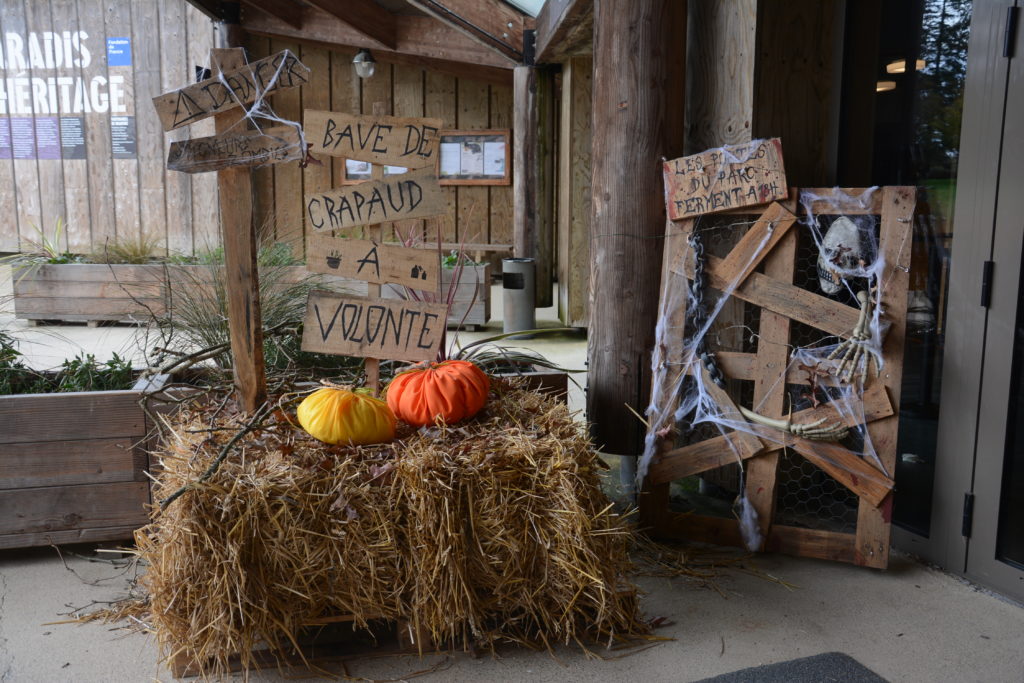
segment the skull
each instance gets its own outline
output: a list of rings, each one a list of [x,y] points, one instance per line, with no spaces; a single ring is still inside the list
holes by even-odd
[[[849,217],[841,216],[834,221],[824,235],[817,263],[820,290],[829,295],[834,295],[840,291],[844,278],[844,273],[848,274],[864,262],[866,258],[867,245],[864,244],[859,227]]]

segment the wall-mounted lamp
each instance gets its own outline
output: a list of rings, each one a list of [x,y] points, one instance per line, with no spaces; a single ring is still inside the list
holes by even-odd
[[[899,59],[891,62],[886,65],[886,72],[892,74],[902,74],[906,72],[906,59]],[[915,60],[915,69],[919,71],[923,70],[927,63],[922,59]]]
[[[876,92],[884,92],[894,90],[896,87],[896,81],[886,80],[884,81],[878,81],[876,84]]]
[[[352,61],[357,75],[361,78],[369,78],[374,74],[375,70],[376,61],[368,49],[362,48],[355,56]]]

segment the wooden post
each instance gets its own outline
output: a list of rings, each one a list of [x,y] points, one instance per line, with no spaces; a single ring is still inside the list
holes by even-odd
[[[225,283],[228,301],[228,319],[237,399],[245,412],[253,412],[266,401],[266,385],[263,346],[262,322],[257,263],[258,244],[253,219],[253,201],[250,168],[226,168],[217,172],[221,219],[221,228],[225,258]],[[211,53],[211,69],[215,72],[239,68],[245,64],[244,50],[240,48],[214,49]],[[244,110],[236,109],[215,116],[216,133],[221,134],[236,126],[236,130],[243,129]],[[222,39],[229,43],[239,39],[237,25],[222,23]]]
[[[536,306],[541,307],[552,306],[552,279],[554,260],[555,137],[554,82],[553,73],[546,67],[522,66],[514,68],[513,159],[514,213],[513,221],[515,257],[536,258]]]
[[[625,406],[629,405],[642,415],[650,396],[650,365],[657,314],[665,212],[661,160],[680,154],[682,145],[686,2],[674,0],[595,0],[594,37],[590,328],[589,335],[588,415],[596,443],[610,453],[639,454],[645,427]]]

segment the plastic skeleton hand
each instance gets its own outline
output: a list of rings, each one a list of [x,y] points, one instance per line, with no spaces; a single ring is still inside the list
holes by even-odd
[[[784,420],[765,417],[739,405],[738,407],[742,415],[747,419],[758,424],[790,433],[798,437],[810,440],[835,442],[845,439],[849,432],[849,428],[843,422],[835,421],[826,424],[828,418],[824,418],[808,424],[793,424],[790,417]]]
[[[870,322],[873,314],[873,306],[869,292],[865,291],[857,292],[857,298],[860,303],[860,312],[858,321],[849,338],[840,343],[828,357],[829,361],[838,359],[838,364],[835,369],[835,375],[840,381],[848,382],[855,377],[863,383],[867,378],[874,352],[868,347],[867,343],[871,338]]]

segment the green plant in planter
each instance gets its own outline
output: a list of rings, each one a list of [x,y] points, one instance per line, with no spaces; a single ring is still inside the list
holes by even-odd
[[[93,354],[78,354],[75,358],[63,361],[61,368],[55,373],[42,373],[27,367],[13,337],[0,331],[0,395],[113,390],[128,389],[133,385],[135,374],[130,362],[114,353],[112,359],[105,362],[98,362]]]
[[[87,258],[90,263],[123,264],[145,264],[165,260],[160,256],[164,251],[162,238],[144,233],[128,237],[118,237],[106,240],[102,248],[93,251]]]

